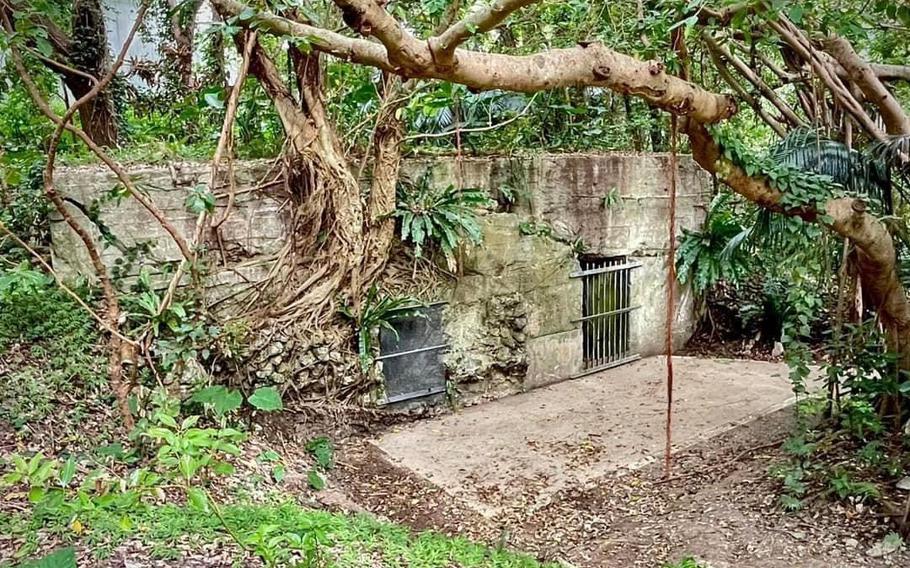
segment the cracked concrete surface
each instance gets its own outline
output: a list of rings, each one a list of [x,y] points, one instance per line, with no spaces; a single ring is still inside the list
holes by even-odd
[[[664,357],[652,357],[610,370],[476,406],[438,418],[414,423],[386,434],[373,442],[395,463],[411,470],[489,518],[509,509],[535,510],[545,505],[553,495],[568,487],[586,487],[605,474],[639,467],[663,456],[666,395]],[[783,363],[675,357],[673,447],[682,448],[783,407],[793,402],[787,368]]]

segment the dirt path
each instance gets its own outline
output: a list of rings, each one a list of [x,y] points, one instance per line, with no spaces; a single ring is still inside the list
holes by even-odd
[[[677,455],[673,472],[682,478],[661,484],[662,470],[657,464],[629,473],[611,473],[596,481],[592,489],[566,488],[558,492],[545,507],[529,514],[519,510],[503,511],[489,519],[419,476],[391,464],[381,452],[364,441],[349,443],[342,451],[343,466],[335,472],[334,486],[342,491],[347,507],[360,508],[419,530],[428,529],[467,536],[532,552],[544,559],[559,560],[578,566],[654,567],[692,553],[716,568],[860,567],[871,566],[910,567],[910,554],[901,551],[882,558],[870,556],[869,551],[890,529],[867,509],[819,500],[798,514],[785,514],[777,504],[778,486],[767,473],[770,466],[784,457],[779,447],[760,448],[783,438],[791,427],[792,412],[784,409],[692,447]]]

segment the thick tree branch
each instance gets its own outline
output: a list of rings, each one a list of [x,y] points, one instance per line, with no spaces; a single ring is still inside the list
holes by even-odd
[[[735,113],[735,105],[731,97],[710,92],[698,86],[665,73],[663,65],[657,62],[643,62],[596,43],[565,49],[555,49],[531,55],[517,56],[485,53],[459,49],[454,53],[459,65],[448,68],[434,64],[427,42],[407,43],[413,50],[412,60],[420,66],[405,68],[390,61],[385,47],[367,40],[350,38],[337,33],[283,18],[267,12],[260,12],[249,24],[275,34],[306,37],[315,49],[358,63],[372,66],[407,77],[434,78],[462,84],[476,90],[496,89],[523,92],[532,92],[574,86],[593,86],[607,88],[621,94],[639,96],[655,106],[676,114],[691,116],[702,123],[714,123]],[[247,6],[235,0],[213,0],[213,4],[224,14],[230,16],[241,13]]]
[[[787,18],[781,18],[777,20],[768,21],[768,25],[807,63],[830,91],[842,109],[851,115],[858,124],[875,140],[884,140],[884,134],[841,80],[834,69],[816,51],[800,29],[795,26]]]
[[[823,43],[825,49],[843,68],[848,78],[858,86],[868,101],[877,107],[884,123],[888,134],[893,135],[910,134],[910,118],[893,95],[881,82],[869,64],[864,61],[856,52],[851,44],[843,37],[833,35],[826,38]]]
[[[831,230],[853,242],[856,246],[859,268],[863,289],[870,297],[884,326],[890,331],[892,347],[900,356],[899,364],[902,369],[910,370],[910,305],[898,275],[895,252],[891,236],[884,224],[866,211],[865,202],[854,198],[831,199],[824,204],[823,211],[812,209],[786,209],[781,205],[782,193],[770,185],[765,178],[748,176],[744,170],[724,157],[720,148],[703,125],[689,121],[686,127],[695,160],[705,170],[715,174],[720,181],[745,198],[769,210],[802,218],[807,221],[819,222],[823,213],[830,219],[825,223]]]
[[[353,30],[366,37],[375,37],[386,47],[388,62],[397,67],[406,69],[426,67],[430,62],[427,58],[429,54],[427,46],[408,31],[380,5],[373,0],[334,0],[342,11],[344,21]]]
[[[463,43],[473,35],[479,33],[485,33],[496,27],[512,13],[539,0],[496,0],[490,5],[480,2],[473,7],[464,19],[457,22],[440,34],[428,40],[431,51],[437,64],[442,66],[458,64],[454,57],[456,48]]]

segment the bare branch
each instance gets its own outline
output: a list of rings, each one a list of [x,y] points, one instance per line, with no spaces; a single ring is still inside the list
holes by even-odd
[[[748,65],[728,50],[725,46],[720,44],[710,33],[704,31],[702,35],[710,51],[721,56],[727,61],[750,83],[757,88],[760,93],[779,110],[788,123],[792,126],[803,126],[805,123]]]
[[[910,118],[893,95],[881,82],[870,65],[863,60],[856,52],[851,44],[843,37],[833,35],[826,38],[823,43],[825,49],[843,68],[849,80],[853,81],[860,89],[868,101],[877,107],[886,127],[887,133],[891,135],[906,134],[910,133]]]
[[[709,49],[708,52],[714,63],[720,76],[753,110],[761,119],[773,129],[778,136],[783,137],[786,135],[786,130],[782,124],[776,119],[768,114],[762,106],[761,101],[752,96],[736,79],[730,71],[727,64],[716,50]]]
[[[220,166],[221,159],[232,138],[232,130],[241,91],[248,72],[252,50],[257,40],[257,35],[255,31],[249,33],[244,46],[241,64],[237,78],[228,98],[226,109],[226,113],[218,143],[212,162],[210,177],[210,184],[214,186]],[[233,204],[236,191],[235,179],[231,170],[228,181],[229,189],[227,204],[223,213],[212,225],[212,229],[217,229],[229,217]]]
[[[772,20],[767,23],[801,58],[809,64],[814,72],[831,92],[838,104],[875,140],[884,140],[885,135],[843,83],[834,70],[816,51],[800,29],[795,26],[787,19],[783,17],[776,21]]]
[[[496,27],[512,13],[539,0],[496,0],[490,5],[480,2],[473,7],[465,18],[457,22],[440,34],[428,40],[431,51],[437,64],[442,66],[458,64],[454,57],[456,48],[476,33],[485,33]]]

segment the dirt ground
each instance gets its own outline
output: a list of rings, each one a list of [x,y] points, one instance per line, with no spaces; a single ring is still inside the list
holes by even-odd
[[[375,444],[396,464],[419,474],[485,515],[492,518],[513,511],[533,511],[545,506],[552,496],[568,488],[583,487],[610,472],[634,470],[661,457],[665,448],[666,371],[664,358],[651,357],[588,376],[468,408],[436,419],[420,421],[380,435]],[[673,443],[678,449],[790,404],[793,398],[786,365],[770,362],[676,357],[673,362],[675,371]]]
[[[691,554],[717,568],[742,568],[910,566],[910,554],[906,550],[879,556],[874,547],[893,527],[863,504],[813,500],[799,513],[785,513],[778,504],[779,484],[767,473],[772,465],[786,458],[780,446],[792,429],[793,411],[787,405],[786,377],[777,377],[781,365],[756,362],[730,367],[728,361],[694,360],[681,364],[676,444],[671,479],[664,480],[662,461],[653,459],[662,447],[663,417],[655,410],[664,397],[653,390],[655,362],[645,362],[597,392],[596,378],[568,383],[559,400],[540,390],[428,421],[388,429],[376,438],[353,438],[344,445],[330,488],[317,497],[326,507],[365,511],[420,530],[431,529],[507,546],[575,566],[655,567]],[[555,447],[544,440],[568,440],[569,446]],[[578,411],[576,416],[553,411],[552,406]],[[552,468],[565,466],[567,474],[552,476]],[[713,403],[698,412],[697,401]],[[510,451],[518,457],[511,462],[504,458]],[[586,393],[573,399],[568,390]],[[489,410],[499,403],[501,412]],[[422,457],[412,453],[422,447]]]
[[[349,442],[342,450],[341,466],[334,472],[332,487],[318,498],[324,505],[341,509],[365,511],[419,530],[431,529],[469,537],[534,553],[539,557],[581,567],[655,567],[691,554],[717,568],[910,567],[910,555],[905,551],[878,558],[869,553],[891,528],[867,508],[819,500],[798,513],[784,513],[777,503],[779,485],[767,474],[770,465],[785,458],[778,446],[792,428],[792,411],[785,408],[675,454],[672,479],[664,483],[662,463],[654,463],[636,471],[608,473],[587,488],[569,487],[556,493],[545,507],[532,511],[513,510],[490,519],[415,473],[392,464],[384,454],[366,440]]]

